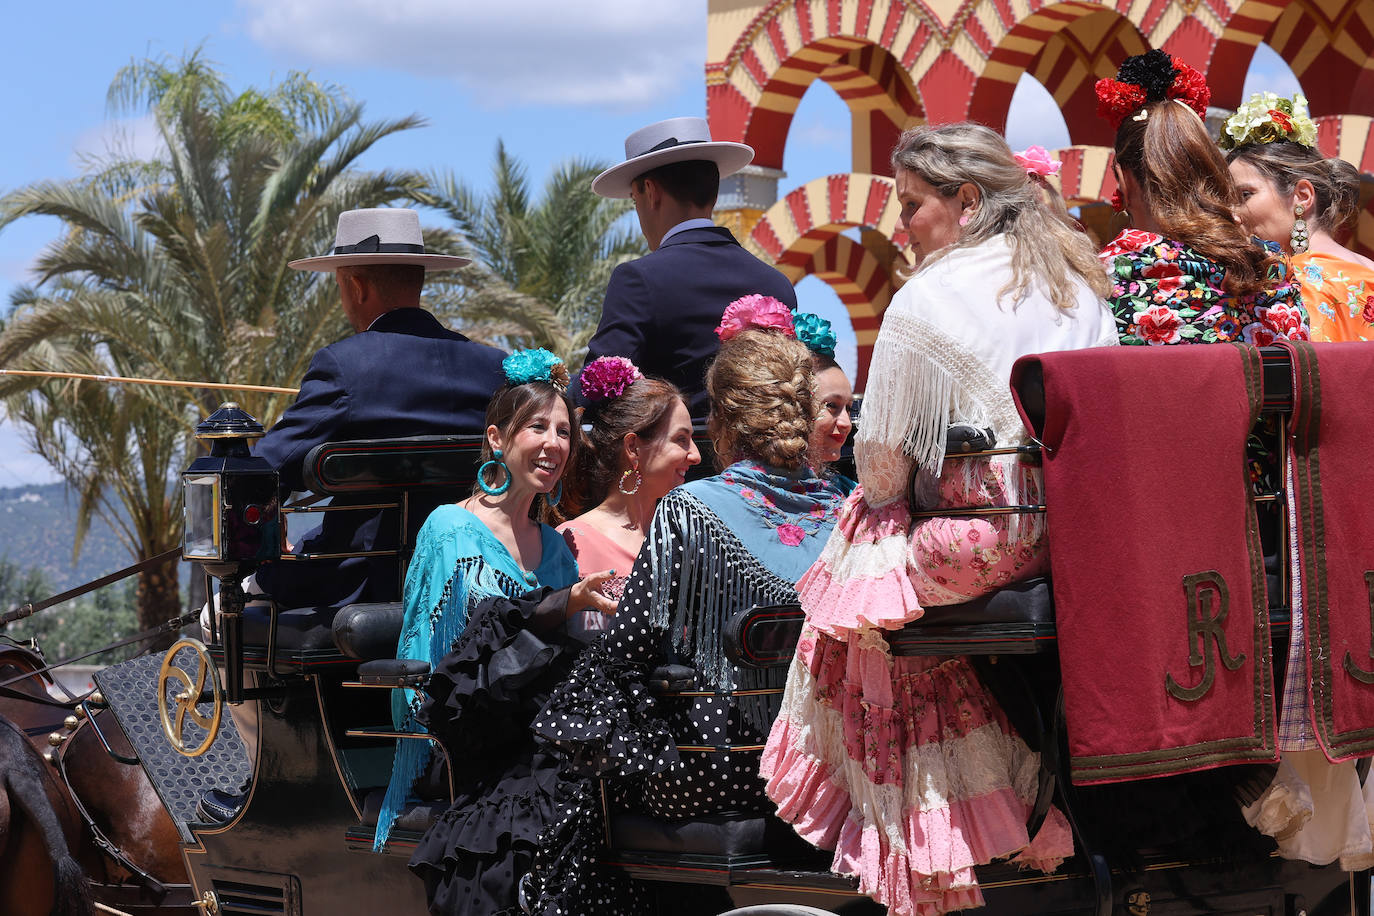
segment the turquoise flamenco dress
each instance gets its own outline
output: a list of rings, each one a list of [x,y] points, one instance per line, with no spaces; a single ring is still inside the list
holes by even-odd
[[[576,562],[562,537],[552,527],[541,525],[542,553],[539,565],[532,571],[523,570],[506,548],[476,515],[454,504],[439,507],[428,517],[417,538],[416,549],[408,568],[404,590],[405,615],[396,657],[423,660],[435,668],[464,633],[473,609],[487,598],[514,598],[543,587],[559,589],[572,585],[578,579]],[[378,819],[374,849],[382,850],[398,815],[407,802],[415,798],[412,786],[428,765],[432,754],[430,742],[416,739],[398,740],[391,777]],[[392,721],[399,732],[425,732],[419,717],[424,697],[415,690],[396,690],[392,696]]]

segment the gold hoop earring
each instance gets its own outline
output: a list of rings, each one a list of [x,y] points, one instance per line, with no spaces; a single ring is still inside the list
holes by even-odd
[[[642,476],[638,468],[634,468],[625,470],[620,479],[618,488],[624,495],[633,495],[638,492],[642,484]],[[626,483],[633,472],[635,479],[634,486],[630,489],[626,489]]]

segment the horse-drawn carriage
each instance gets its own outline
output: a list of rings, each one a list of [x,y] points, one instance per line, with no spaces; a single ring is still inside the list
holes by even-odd
[[[213,449],[187,472],[187,557],[221,579],[219,605],[204,642],[184,639],[164,656],[139,658],[99,673],[96,683],[178,831],[197,907],[209,914],[423,913],[423,887],[406,869],[407,857],[445,802],[420,803],[403,811],[380,852],[373,852],[377,818],[396,741],[426,741],[428,736],[396,734],[390,724],[390,691],[423,682],[426,665],[393,660],[402,614],[400,603],[296,608],[246,600],[240,582],[264,559],[277,559],[286,519],[310,506],[277,506],[275,477],[248,456],[251,418],[225,408],[198,429]],[[1039,875],[999,863],[978,870],[990,913],[1370,913],[1370,876],[1280,858],[1256,835],[1255,848],[1208,848],[1155,835],[1121,835],[1138,824],[1122,809],[1147,808],[1158,799],[1159,780],[1124,781],[1105,791],[1075,786],[1065,731],[1053,584],[1044,577],[1017,583],[970,604],[937,608],[887,638],[894,654],[975,656],[980,672],[1043,761],[1033,823],[1044,818],[1052,800],[1062,807],[1074,827],[1077,855],[1052,875]],[[737,904],[804,904],[839,913],[881,912],[847,877],[828,872],[828,857],[799,842],[789,827],[770,817],[728,815],[671,823],[615,810],[607,803],[604,861],[665,890],[687,882],[727,886]],[[316,447],[307,460],[306,479],[315,496],[335,499],[324,511],[386,511],[398,526],[396,553],[403,561],[424,514],[415,507],[466,495],[474,478],[478,442],[459,436],[332,444]],[[773,667],[790,664],[803,619],[797,607],[741,608],[726,632],[727,653],[736,666]],[[1277,561],[1264,577],[1268,604],[1261,627],[1281,671],[1294,583]],[[1294,373],[1289,350],[1263,350],[1264,410],[1279,416],[1292,410]],[[1252,499],[1249,512],[1269,501],[1270,547],[1286,543],[1283,492]],[[996,447],[971,430],[955,429],[947,446],[951,461]],[[689,672],[665,671],[657,684],[664,697],[701,695]],[[206,811],[206,789],[236,790],[246,784],[248,796],[237,809]],[[1037,413],[1041,382],[1030,373],[1020,383],[1028,418]],[[245,741],[228,709],[256,713],[252,737]],[[1044,505],[966,511],[1044,512]],[[1022,460],[1040,461],[1039,447],[1026,447]]]

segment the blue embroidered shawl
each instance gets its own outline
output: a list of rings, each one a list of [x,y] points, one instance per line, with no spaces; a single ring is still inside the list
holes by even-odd
[[[560,588],[573,584],[578,578],[576,563],[562,536],[549,526],[541,525],[542,551],[539,567],[527,574],[506,548],[476,515],[452,503],[432,512],[419,533],[408,569],[404,590],[405,615],[396,657],[424,660],[434,666],[447,654],[464,630],[470,610],[484,599],[501,596],[517,597],[542,586]],[[397,742],[390,783],[380,811],[373,849],[382,849],[395,819],[411,794],[412,783],[425,770],[431,751],[429,740],[402,739]],[[392,719],[398,732],[424,732],[415,717],[424,698],[415,690],[392,691]]]
[[[753,462],[742,461],[731,465],[718,475],[684,484],[683,489],[703,502],[749,549],[762,565],[779,578],[796,583],[812,564],[827,540],[846,492],[835,479],[825,480],[806,467],[794,472],[777,471]]]

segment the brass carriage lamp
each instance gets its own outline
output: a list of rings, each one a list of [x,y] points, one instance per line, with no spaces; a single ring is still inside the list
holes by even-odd
[[[210,574],[220,578],[248,572],[261,563],[277,559],[281,551],[278,473],[266,460],[252,456],[248,441],[264,436],[264,428],[257,420],[233,402],[227,402],[195,428],[195,438],[207,443],[211,452],[196,459],[182,475],[185,501],[185,529],[182,559],[203,563]]]
[[[279,558],[281,551],[278,472],[264,459],[251,455],[248,442],[264,435],[263,425],[233,402],[226,403],[196,427],[195,438],[208,443],[210,454],[197,458],[182,475],[185,503],[184,559],[202,563],[209,574],[221,580],[218,614],[225,669],[225,699],[238,704],[245,698],[243,683],[243,614],[245,602],[241,579],[262,563]]]

